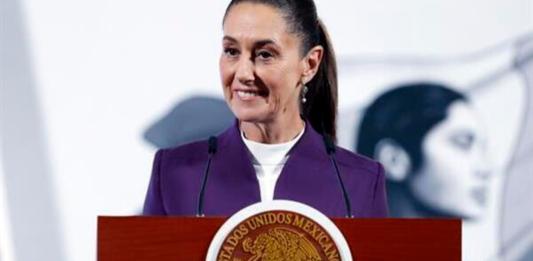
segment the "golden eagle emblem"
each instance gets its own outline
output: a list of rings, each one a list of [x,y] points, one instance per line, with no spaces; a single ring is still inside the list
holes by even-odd
[[[253,255],[248,261],[317,261],[322,260],[319,253],[315,247],[305,236],[305,235],[289,228],[277,227],[257,236],[255,240],[249,237],[245,239],[242,244],[244,251]]]

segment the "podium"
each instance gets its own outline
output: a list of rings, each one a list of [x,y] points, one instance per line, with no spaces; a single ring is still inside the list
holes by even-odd
[[[227,218],[163,217],[143,217],[139,216],[123,217],[114,217],[102,216],[98,218],[97,239],[97,255],[98,261],[145,260],[169,261],[184,260],[204,260],[210,243],[218,229]],[[444,260],[448,261],[461,260],[461,221],[454,219],[359,219],[333,218],[332,220],[341,231],[348,242],[353,259],[358,261],[371,260]]]

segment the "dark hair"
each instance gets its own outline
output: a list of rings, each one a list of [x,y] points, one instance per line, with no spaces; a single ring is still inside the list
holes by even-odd
[[[318,18],[315,3],[311,0],[232,0],[226,10],[225,16],[227,15],[232,6],[245,2],[263,4],[271,6],[281,11],[285,20],[287,21],[289,32],[298,35],[301,40],[301,52],[303,57],[310,49],[318,45],[324,47],[324,52],[321,63],[317,72],[311,81],[307,83],[308,91],[306,95],[306,103],[302,104],[301,112],[304,118],[310,122],[314,129],[333,138],[335,141],[336,135],[337,91],[337,72],[335,55],[327,31],[323,24]]]
[[[454,102],[460,100],[467,101],[467,99],[463,94],[441,85],[433,83],[423,82],[403,85],[386,92],[378,97],[365,111],[360,126],[357,141],[357,152],[366,156],[374,158],[376,144],[383,139],[389,138],[404,148],[411,157],[412,165],[411,172],[416,172],[421,165],[423,160],[421,150],[422,142],[427,133],[438,123],[447,118],[447,109]]]

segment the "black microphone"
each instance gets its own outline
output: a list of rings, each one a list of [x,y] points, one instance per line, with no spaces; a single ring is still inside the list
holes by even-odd
[[[212,156],[216,153],[217,149],[217,138],[214,136],[210,136],[208,140],[208,157],[206,165],[204,172],[203,179],[201,187],[198,198],[197,212],[196,215],[198,217],[202,217],[204,216],[203,209],[203,205],[205,190],[206,185],[208,177]]]
[[[350,199],[343,182],[338,166],[335,155],[336,149],[335,145],[330,137],[326,134],[325,135],[324,133],[323,138],[327,153],[328,154],[333,165],[340,185],[342,190],[344,200],[346,208],[347,213],[346,217],[349,218],[353,218],[351,207]]]

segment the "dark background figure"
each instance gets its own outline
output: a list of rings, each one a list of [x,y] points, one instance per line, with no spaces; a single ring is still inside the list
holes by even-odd
[[[481,216],[487,203],[489,168],[485,155],[485,133],[479,118],[465,95],[440,84],[422,82],[420,83],[406,84],[389,90],[378,97],[365,111],[361,122],[356,146],[357,152],[380,161],[386,169],[388,197],[391,217],[457,217],[473,219]]]
[[[218,134],[227,128],[233,123],[234,117],[223,99],[204,96],[194,96],[177,103],[170,111],[154,123],[144,132],[144,139],[157,148],[167,148],[174,147],[197,140],[206,139],[210,136]]]

